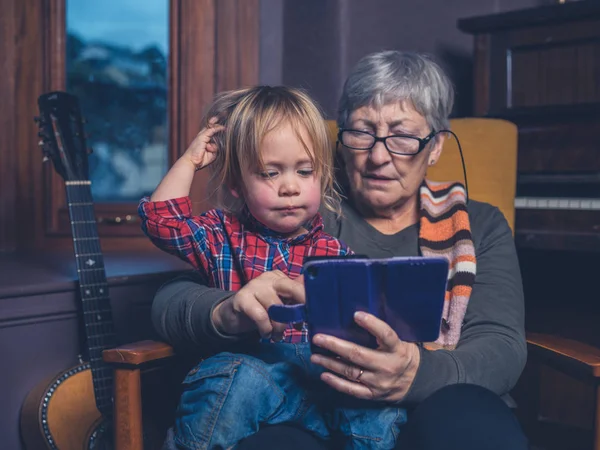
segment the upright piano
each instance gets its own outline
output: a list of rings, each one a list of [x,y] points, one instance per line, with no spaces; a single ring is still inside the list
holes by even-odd
[[[499,14],[459,20],[460,30],[474,35],[475,115],[504,118],[518,125],[517,186],[515,236],[525,293],[526,330],[571,338],[600,348],[600,285],[600,71],[600,0],[582,0]],[[534,433],[530,427],[530,439],[547,444],[542,448],[591,448],[594,420],[595,399],[600,402],[591,384],[582,384],[548,366],[538,371],[529,364],[513,394],[521,406],[540,401],[535,418],[539,423],[551,424],[552,433]],[[567,429],[586,430],[581,441],[577,440],[580,433],[560,433]]]
[[[600,2],[595,0],[548,5],[524,10],[458,20],[459,29],[474,36],[475,115],[503,118],[518,124],[519,135],[515,238],[518,247],[553,250],[600,251]]]

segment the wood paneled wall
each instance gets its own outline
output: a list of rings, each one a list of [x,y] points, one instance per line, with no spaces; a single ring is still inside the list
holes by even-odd
[[[16,185],[16,172],[15,174],[17,156],[15,152],[15,119],[13,114],[0,114],[0,178],[1,182],[0,197],[0,252],[13,250],[16,246],[16,222],[12,219],[16,204],[16,199],[14,193]],[[0,60],[0,98],[3,104],[3,110],[13,112],[15,108],[15,82],[16,72],[14,64],[16,47],[14,41],[16,24],[14,20],[15,12],[15,5],[13,1],[1,1],[0,6]]]

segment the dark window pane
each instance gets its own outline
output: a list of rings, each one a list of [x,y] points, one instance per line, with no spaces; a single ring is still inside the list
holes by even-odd
[[[79,97],[83,113],[87,121],[88,144],[95,150],[90,157],[90,175],[95,200],[105,202],[135,202],[152,192],[168,168],[167,85],[168,37],[168,12],[169,0],[104,0],[100,2],[85,0],[66,0],[67,15],[67,90]]]

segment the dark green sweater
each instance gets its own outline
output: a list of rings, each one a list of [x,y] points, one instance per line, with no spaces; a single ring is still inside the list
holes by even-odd
[[[510,228],[500,211],[491,205],[471,200],[468,208],[477,261],[477,273],[458,346],[452,351],[445,350],[429,351],[421,348],[421,361],[416,378],[403,402],[418,403],[442,386],[457,383],[471,383],[483,386],[500,395],[507,394],[519,378],[526,360],[526,345],[524,327],[524,307],[522,285],[517,257]],[[241,337],[223,336],[216,331],[210,319],[213,307],[233,293],[203,286],[197,275],[191,274],[176,279],[163,286],[154,299],[152,315],[155,328],[166,341],[181,349],[200,348],[209,352],[235,347]],[[355,253],[375,258],[397,256],[415,256],[419,254],[418,241],[418,223],[392,235],[384,235],[372,227],[348,204],[343,204],[343,219],[337,221],[333,213],[323,212],[326,231],[349,245]]]

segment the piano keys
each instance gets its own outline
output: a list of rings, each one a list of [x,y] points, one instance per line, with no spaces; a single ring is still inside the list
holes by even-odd
[[[600,198],[566,198],[544,197],[515,197],[515,208],[523,210],[533,209],[548,210],[569,210],[578,212],[581,211],[600,211]]]

